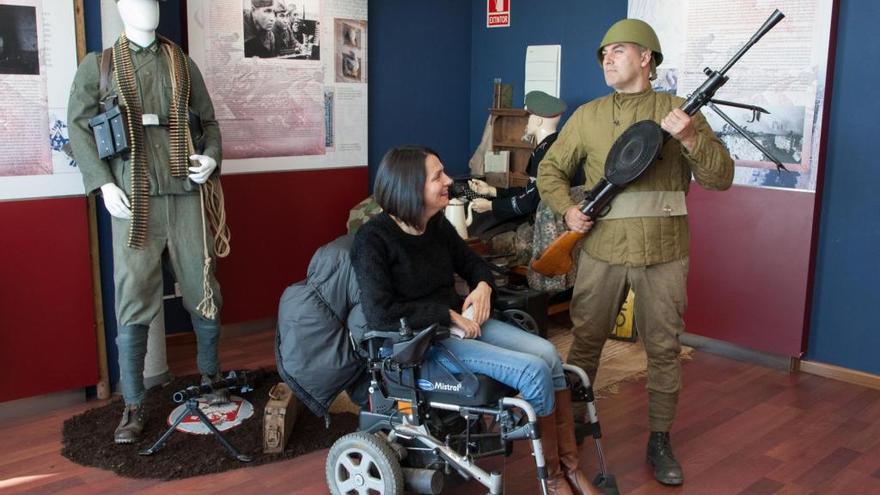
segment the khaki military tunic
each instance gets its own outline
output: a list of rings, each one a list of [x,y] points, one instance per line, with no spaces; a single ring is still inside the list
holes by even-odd
[[[538,186],[542,199],[559,215],[575,204],[569,196],[569,179],[580,165],[584,167],[587,188],[592,187],[603,177],[606,157],[616,139],[635,122],[648,119],[659,123],[672,109],[680,107],[684,99],[649,89],[639,93],[615,93],[592,101],[579,107],[566,123],[556,141],[542,161],[538,173]],[[582,249],[592,257],[609,263],[642,266],[680,259],[688,255],[688,228],[686,215],[666,217],[647,217],[598,220],[585,240]],[[698,114],[692,118],[698,136],[692,153],[688,153],[676,139],[669,139],[661,151],[661,157],[638,179],[626,187],[626,191],[688,191],[692,173],[698,184],[708,189],[721,190],[729,188],[733,178],[733,161],[702,115]]]

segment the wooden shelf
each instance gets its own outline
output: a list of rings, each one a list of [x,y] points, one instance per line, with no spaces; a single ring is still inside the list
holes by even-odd
[[[522,141],[498,141],[493,144],[493,148],[497,149],[500,148],[510,148],[523,149],[527,150],[531,153],[534,148],[532,144]]]
[[[490,115],[503,116],[524,117],[528,118],[528,114],[526,110],[519,108],[489,108]]]
[[[527,126],[529,115],[523,108],[493,108],[488,111],[493,117],[493,125],[491,147],[491,151],[504,151],[509,153],[508,158],[507,170],[491,174],[486,174],[487,180],[491,186],[506,188],[511,187],[522,187],[528,183],[528,178],[525,173],[534,146],[521,140],[523,133]]]

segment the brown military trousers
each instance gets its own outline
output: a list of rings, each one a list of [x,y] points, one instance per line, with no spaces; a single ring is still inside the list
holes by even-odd
[[[635,325],[644,344],[647,355],[647,388],[649,392],[649,422],[651,431],[668,431],[674,418],[681,382],[679,356],[681,344],[679,339],[684,327],[683,316],[686,306],[686,283],[689,261],[687,257],[669,262],[639,267],[608,264],[581,252],[570,310],[573,327],[573,342],[567,362],[584,368],[592,380],[594,380],[603,345],[615,326],[615,320],[630,288],[635,292],[634,317]]]

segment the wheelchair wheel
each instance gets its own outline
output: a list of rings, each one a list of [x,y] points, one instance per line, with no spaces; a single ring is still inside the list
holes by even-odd
[[[398,495],[404,493],[404,480],[398,457],[388,444],[373,434],[362,432],[354,432],[339,438],[330,449],[325,466],[326,481],[332,495],[347,495],[351,494],[364,495]]]
[[[535,319],[527,312],[517,309],[508,309],[501,312],[505,321],[535,335],[540,335],[540,329]]]

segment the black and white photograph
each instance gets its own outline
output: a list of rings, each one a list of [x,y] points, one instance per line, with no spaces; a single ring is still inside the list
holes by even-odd
[[[320,60],[320,43],[319,0],[243,0],[243,48],[245,58],[265,58],[295,60]]]
[[[360,28],[347,23],[343,23],[343,45],[356,48],[360,48],[361,30]]]
[[[678,90],[678,70],[674,68],[670,69],[662,69],[658,67],[657,70],[657,78],[651,82],[652,89],[657,92],[662,92],[676,95]]]
[[[803,164],[804,126],[805,109],[800,106],[764,106],[768,114],[753,112],[749,110],[719,105],[720,109],[755,139],[788,168],[793,171],[805,172]],[[710,108],[703,112],[712,128],[725,145],[738,166],[765,168],[774,167],[768,158]]]
[[[336,82],[346,82],[363,83],[367,82],[366,69],[366,44],[367,26],[366,21],[347,19],[335,19],[334,31],[336,68]]]
[[[344,77],[360,81],[361,79],[361,58],[359,53],[354,50],[345,50],[342,54],[342,73]]]
[[[29,75],[36,75],[40,74],[38,51],[38,40],[36,18],[36,8],[28,6],[0,5],[0,74]]]

